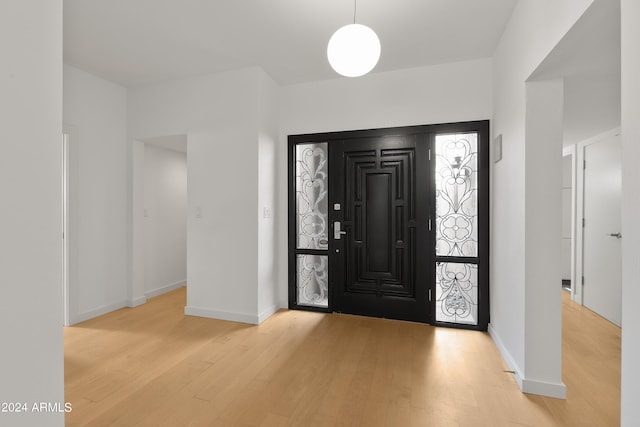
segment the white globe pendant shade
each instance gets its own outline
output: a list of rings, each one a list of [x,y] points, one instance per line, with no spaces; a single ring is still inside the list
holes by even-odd
[[[381,48],[379,39],[373,30],[365,25],[357,24],[349,24],[338,29],[333,35],[329,41],[327,49],[328,60],[333,69],[338,73],[347,77],[358,77],[366,74],[374,68],[378,61],[380,56]]]

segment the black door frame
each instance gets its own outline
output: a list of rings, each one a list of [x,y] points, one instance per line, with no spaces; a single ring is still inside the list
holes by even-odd
[[[440,134],[474,132],[478,133],[478,211],[478,325],[470,325],[435,321],[434,311],[436,300],[430,296],[435,295],[435,275],[431,274],[428,279],[430,324],[455,328],[481,330],[486,331],[489,323],[489,202],[489,120],[388,128],[294,135],[288,135],[288,290],[289,308],[311,311],[334,312],[333,293],[329,284],[329,299],[327,308],[302,305],[297,304],[296,259],[297,254],[322,255],[329,255],[329,251],[305,249],[296,249],[296,229],[295,148],[297,144],[327,142],[329,147],[333,141],[344,141],[349,139],[423,134],[427,136],[429,147],[432,147],[435,135]],[[435,224],[435,180],[432,180],[429,198],[429,220]],[[432,266],[436,264],[435,250],[429,256]],[[431,170],[435,169],[435,154],[430,159]],[[435,248],[435,233],[431,232],[431,247]],[[457,261],[448,257],[450,261]]]

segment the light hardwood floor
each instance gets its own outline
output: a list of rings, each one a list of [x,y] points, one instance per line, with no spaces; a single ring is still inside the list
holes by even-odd
[[[439,328],[413,323],[344,315],[282,310],[259,326],[184,316],[185,288],[154,298],[138,308],[120,310],[65,329],[65,397],[74,407],[66,416],[67,426],[351,426],[619,426],[620,378],[620,329],[563,296],[563,378],[568,390],[567,401],[522,394],[502,361],[490,337],[485,333]]]

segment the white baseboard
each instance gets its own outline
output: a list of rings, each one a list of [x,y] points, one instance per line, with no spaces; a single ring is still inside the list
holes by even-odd
[[[260,324],[263,322],[275,313],[280,308],[276,305],[272,305],[274,306],[269,307],[261,312],[258,316],[258,324]]]
[[[145,296],[147,299],[152,298],[179,288],[186,285],[186,279],[175,283],[159,287],[145,292]]]
[[[513,371],[514,378],[522,392],[527,393],[562,399],[566,399],[566,386],[562,383],[543,382],[526,378],[503,343],[495,330],[490,323],[488,331],[509,369]]]
[[[190,306],[186,306],[184,311],[185,315],[203,317],[221,320],[225,320],[256,325],[259,324],[259,316],[245,313],[230,312],[210,309],[206,308]]]
[[[489,324],[488,329],[489,333],[500,353],[506,365],[508,366],[509,370],[513,371],[514,378],[518,385],[521,390],[523,390],[523,377],[522,373],[520,369],[495,330],[491,324]]]
[[[146,303],[148,299],[144,296],[140,296],[132,299],[127,300],[127,302],[126,306],[130,308],[133,308],[141,305]]]
[[[521,390],[525,393],[540,395],[555,398],[562,399],[566,399],[566,387],[564,383],[556,383],[544,382],[533,380],[527,379],[523,379]]]
[[[105,305],[85,312],[73,315],[70,314],[70,318],[69,320],[70,326],[92,319],[119,309],[123,308],[128,305],[124,302],[121,302]]]

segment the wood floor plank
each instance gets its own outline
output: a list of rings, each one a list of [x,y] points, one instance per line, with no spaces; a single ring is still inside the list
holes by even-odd
[[[259,326],[184,316],[185,290],[179,289],[152,299],[142,306],[117,311],[65,329],[65,397],[74,407],[66,416],[67,426],[453,426],[619,426],[620,382],[620,329],[563,296],[563,379],[568,388],[566,401],[521,393],[487,333],[440,328],[414,323],[345,315],[282,310]]]

